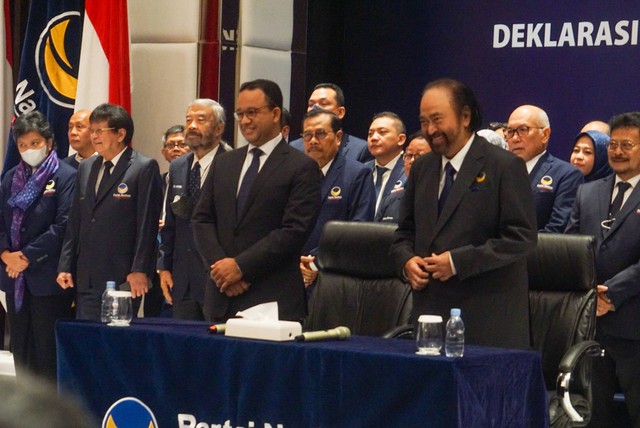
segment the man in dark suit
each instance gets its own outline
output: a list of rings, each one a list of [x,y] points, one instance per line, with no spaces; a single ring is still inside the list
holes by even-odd
[[[593,366],[593,413],[591,426],[608,426],[614,418],[613,397],[617,387],[616,379],[622,389],[633,426],[640,427],[640,332],[640,218],[640,112],[620,114],[610,120],[611,138],[608,148],[609,164],[616,174],[583,185],[579,189],[566,232],[596,236],[596,265],[598,300],[596,338],[605,349],[605,356],[595,360]]]
[[[335,114],[342,120],[346,114],[346,107],[344,94],[342,90],[338,85],[331,83],[320,83],[315,86],[313,91],[309,98],[307,111],[317,108],[331,111]],[[341,141],[340,150],[346,158],[355,160],[364,163],[372,159],[372,156],[368,150],[366,141],[344,132],[343,132]],[[290,145],[301,151],[304,151],[303,139],[299,138],[290,142]]]
[[[304,287],[299,267],[299,257],[316,221],[321,203],[320,189],[321,173],[315,161],[287,144],[280,132],[280,118],[282,107],[282,94],[277,84],[268,80],[259,79],[241,84],[236,104],[235,117],[248,146],[218,156],[213,162],[192,219],[196,243],[206,266],[210,266],[214,285],[207,286],[205,292],[205,318],[214,321],[224,321],[240,311],[261,303],[277,301],[281,320],[301,320],[307,313]]]
[[[372,221],[375,202],[373,184],[370,177],[370,170],[363,164],[351,159],[346,159],[339,149],[342,133],[340,119],[333,113],[327,110],[315,109],[306,113],[304,118],[302,138],[305,146],[305,152],[316,161],[324,176],[321,189],[322,203],[319,216],[311,235],[303,247],[300,267],[306,287],[312,284],[317,276],[317,270],[312,269],[323,226],[330,220],[355,221]]]
[[[519,107],[510,115],[508,125],[504,132],[510,150],[525,161],[529,175],[531,190],[533,194],[536,208],[538,230],[541,232],[562,233],[567,224],[578,187],[584,182],[584,176],[578,169],[569,163],[551,155],[547,150],[551,130],[549,120],[546,112],[538,107],[530,105],[524,105]]]
[[[110,104],[101,104],[91,113],[90,120],[92,143],[99,156],[88,159],[80,164],[76,181],[75,193],[58,268],[58,283],[63,289],[77,285],[77,315],[78,319],[100,320],[101,297],[108,280],[129,284],[135,305],[139,305],[140,297],[148,291],[148,281],[155,267],[156,241],[162,197],[159,170],[157,162],[138,153],[130,147],[134,129],[132,118],[122,107]]]
[[[214,100],[206,99],[196,99],[188,107],[186,115],[185,140],[192,152],[177,158],[170,165],[169,181],[165,198],[165,222],[161,232],[160,254],[157,265],[160,277],[160,283],[164,297],[173,307],[173,317],[183,319],[204,320],[203,306],[204,302],[204,290],[209,278],[207,266],[203,265],[195,244],[191,221],[191,214],[200,194],[200,189],[210,171],[214,157],[228,150],[221,141],[225,125],[225,112],[222,106]]]
[[[402,191],[406,182],[402,153],[406,136],[406,132],[404,124],[397,114],[390,112],[382,112],[374,116],[368,132],[368,144],[369,152],[374,156],[374,160],[367,162],[366,166],[372,170],[372,178],[374,185],[376,202],[374,218],[375,221],[383,221],[383,214],[393,200],[395,194]]]
[[[95,150],[92,145],[89,130],[89,117],[92,111],[86,110],[79,110],[70,117],[68,125],[68,136],[69,144],[76,153],[64,158],[62,161],[77,169],[81,161],[95,154]]]
[[[465,85],[452,79],[441,79],[427,85],[420,104],[420,121],[422,130],[433,151],[415,160],[405,191],[396,238],[391,250],[400,271],[413,288],[413,321],[421,314],[435,314],[448,318],[451,307],[461,308],[466,329],[465,338],[468,344],[523,348],[529,348],[528,290],[526,256],[536,245],[535,211],[524,163],[521,159],[475,135],[481,123],[481,115],[473,92]]]

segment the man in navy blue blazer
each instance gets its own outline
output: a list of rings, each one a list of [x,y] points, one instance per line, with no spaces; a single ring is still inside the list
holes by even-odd
[[[368,132],[368,145],[370,153],[375,157],[373,161],[367,162],[366,166],[372,171],[372,180],[374,187],[376,201],[374,221],[383,221],[383,214],[387,209],[388,205],[392,203],[396,194],[403,191],[406,181],[406,176],[404,172],[404,162],[402,156],[403,147],[406,139],[406,130],[404,124],[398,115],[392,112],[382,112],[374,116]]]
[[[582,185],[579,190],[566,232],[596,236],[596,267],[598,296],[596,338],[605,348],[605,357],[595,359],[593,366],[593,408],[592,426],[608,426],[614,415],[613,396],[617,388],[616,379],[622,389],[633,426],[640,427],[640,332],[640,249],[640,112],[617,115],[610,120],[611,138],[608,149],[609,164],[616,174]]]
[[[196,99],[187,108],[184,140],[190,148],[191,152],[172,161],[170,165],[169,180],[165,197],[165,221],[160,233],[161,238],[159,258],[157,264],[162,292],[167,302],[173,305],[173,318],[200,320],[204,320],[203,304],[205,286],[209,280],[209,268],[204,265],[196,247],[191,220],[192,211],[199,198],[201,188],[210,170],[214,157],[230,149],[221,140],[225,125],[225,112],[222,106],[214,100],[206,99]]]
[[[80,164],[76,180],[75,191],[59,264],[57,282],[63,289],[76,286],[77,302],[77,318],[99,321],[101,313],[101,297],[107,281],[112,280],[119,284],[128,283],[134,300],[134,312],[141,299],[136,299],[147,293],[151,275],[155,271],[157,233],[162,200],[161,181],[157,162],[130,148],[134,129],[133,120],[123,107],[111,104],[101,104],[92,111],[90,118],[92,143],[99,156],[90,158]]]
[[[315,86],[313,91],[309,98],[307,111],[317,108],[331,111],[335,114],[342,120],[346,114],[345,98],[342,90],[338,85],[331,83],[320,83]],[[343,131],[340,147],[340,151],[346,158],[355,160],[364,163],[372,159],[372,156],[368,150],[366,141],[349,134]],[[301,151],[304,151],[303,139],[299,138],[290,142],[291,146]]]
[[[79,110],[70,117],[68,125],[68,135],[69,145],[77,152],[63,159],[62,161],[77,169],[81,161],[95,154],[95,150],[91,142],[89,127],[89,117],[92,111],[86,110]]]
[[[584,182],[584,176],[576,167],[551,155],[547,150],[549,140],[551,132],[550,123],[546,112],[540,108],[532,105],[524,105],[515,109],[509,118],[508,126],[505,130],[505,134],[510,150],[525,161],[529,175],[531,187],[536,207],[538,232],[562,233],[567,224],[578,187]]]
[[[304,246],[300,265],[306,287],[314,283],[318,271],[311,269],[311,264],[314,260],[323,227],[330,220],[357,221],[372,221],[375,202],[373,184],[370,178],[370,170],[363,164],[354,160],[345,158],[339,149],[342,133],[340,119],[333,113],[326,110],[315,109],[306,113],[304,117],[302,138],[305,146],[305,153],[316,161],[323,174],[321,191],[322,201],[318,219],[310,236]]]

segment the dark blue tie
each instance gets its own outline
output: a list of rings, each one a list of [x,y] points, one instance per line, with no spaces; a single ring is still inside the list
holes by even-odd
[[[445,173],[445,179],[444,186],[441,192],[438,203],[438,214],[440,214],[444,205],[449,194],[454,181],[454,176],[456,172],[455,168],[451,164],[450,162],[447,162],[444,169]]]
[[[376,166],[376,173],[375,192],[376,200],[377,200],[382,189],[383,175],[388,169],[388,168],[380,166]]]
[[[258,148],[254,148],[250,151],[253,156],[252,161],[243,178],[237,197],[237,213],[238,217],[242,213],[248,197],[251,186],[258,173],[260,164],[260,157],[264,152]]]
[[[105,161],[103,164],[104,168],[103,175],[100,182],[98,189],[97,195],[99,195],[103,193],[103,191],[106,191],[111,173],[111,168],[113,167],[113,163],[110,161]]]
[[[610,207],[610,214],[609,212],[610,219],[615,219],[616,214],[618,213],[621,208],[625,193],[631,186],[631,184],[626,182],[618,182],[616,186],[618,187],[618,192]]]
[[[200,170],[200,165],[197,161],[190,171],[189,177],[188,188],[189,195],[191,203],[194,205],[196,204],[200,193],[200,183],[201,179]]]

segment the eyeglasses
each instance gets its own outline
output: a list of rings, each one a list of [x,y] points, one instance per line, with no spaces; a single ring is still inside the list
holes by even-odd
[[[328,134],[333,133],[333,131],[328,132],[324,130],[321,129],[314,132],[305,132],[301,134],[301,136],[304,142],[309,142],[315,137],[318,141],[322,141],[326,138]]]
[[[508,128],[510,127],[505,128],[504,133],[506,138],[509,139],[511,138],[515,135],[516,131],[519,137],[524,137],[528,135],[531,129],[543,129],[546,127],[532,127],[524,125],[517,128]]]
[[[172,142],[168,142],[163,146],[167,149],[172,150],[177,147],[181,149],[184,149],[188,147],[188,144],[183,142],[177,143]]]
[[[117,128],[111,127],[107,128],[90,129],[90,135],[94,135],[94,134],[99,137],[103,134],[103,132],[111,130],[115,130]]]
[[[631,151],[638,143],[634,143],[634,142],[628,140],[624,140],[619,142],[615,140],[612,140],[607,143],[607,147],[609,151],[614,151],[619,147],[620,147],[622,151],[627,152]]]
[[[270,108],[269,104],[264,106],[256,108],[251,108],[247,109],[244,111],[236,111],[233,113],[234,117],[237,121],[242,121],[243,118],[246,117],[249,119],[254,119],[260,110],[264,109],[265,108]]]
[[[425,154],[426,153],[419,153],[413,154],[405,153],[403,156],[403,160],[406,162],[412,162],[417,158]]]

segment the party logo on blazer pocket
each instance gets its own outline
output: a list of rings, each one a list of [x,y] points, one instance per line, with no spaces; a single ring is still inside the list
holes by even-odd
[[[54,180],[52,179],[46,183],[45,188],[43,192],[43,196],[45,196],[52,195],[56,193],[55,184],[56,184]]]
[[[487,183],[487,176],[486,172],[482,171],[476,176],[474,181],[469,189],[472,192],[483,190],[484,190]]]
[[[330,190],[330,194],[327,199],[331,201],[336,200],[341,200],[342,198],[341,193],[341,189],[339,186],[335,186]]]
[[[393,189],[389,192],[392,194],[404,190],[404,188],[402,180],[398,180],[394,185]]]
[[[122,199],[126,199],[131,198],[131,195],[127,193],[129,189],[127,184],[125,183],[120,183],[117,188],[117,193],[114,193],[113,196],[115,198]]]
[[[552,187],[553,182],[553,178],[549,175],[545,175],[540,179],[540,183],[536,185],[538,189],[540,189],[544,190],[553,191],[553,185]]]

